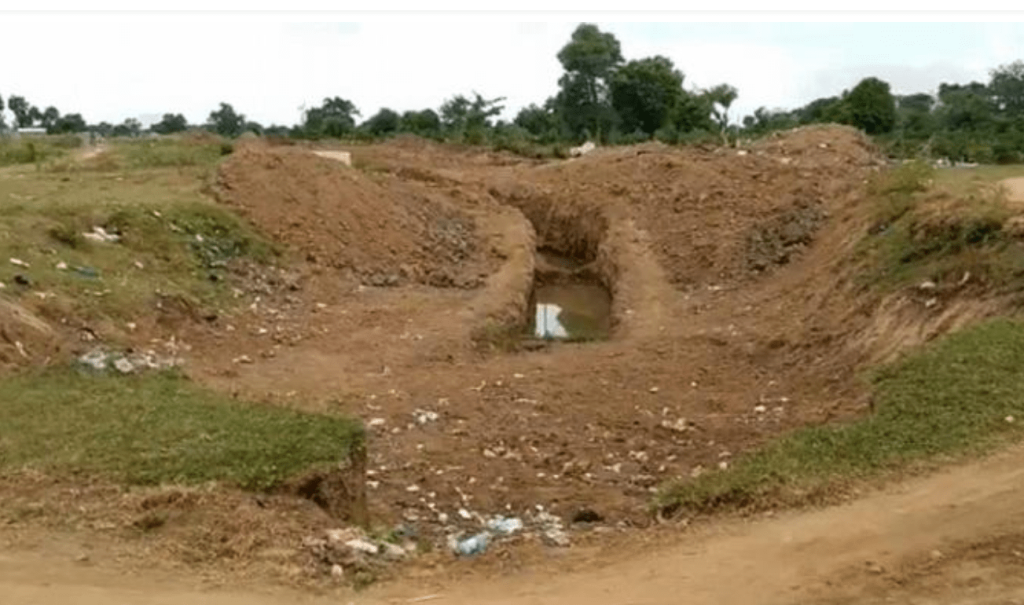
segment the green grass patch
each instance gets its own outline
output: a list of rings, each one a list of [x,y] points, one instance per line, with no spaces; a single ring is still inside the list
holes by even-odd
[[[103,376],[65,368],[13,376],[0,382],[0,471],[29,469],[58,474],[85,474],[128,484],[147,485],[166,483],[193,484],[216,480],[252,490],[270,489],[303,472],[344,462],[365,437],[361,423],[347,418],[303,413],[279,407],[243,403],[200,387],[171,372],[131,376]]]
[[[859,244],[854,256],[862,263],[858,281],[865,286],[893,290],[929,280],[938,282],[960,279],[966,274],[1001,292],[1024,290],[1024,248],[1019,233],[1007,232],[1006,225],[1013,211],[1007,203],[1004,191],[994,184],[1010,172],[994,168],[983,172],[984,176],[965,180],[959,171],[952,177],[948,171],[936,171],[923,163],[913,162],[876,176],[869,184],[868,191],[872,205],[871,226]]]
[[[64,156],[68,150],[77,148],[82,145],[82,139],[74,134],[65,136],[24,136],[17,139],[0,137],[0,167],[27,164],[40,164]]]
[[[152,169],[112,174],[86,172],[57,176],[46,172],[24,171],[18,177],[0,181],[0,281],[10,285],[16,272],[28,277],[36,291],[49,291],[74,301],[75,311],[84,320],[104,318],[129,319],[146,310],[157,293],[185,297],[204,305],[229,304],[231,288],[227,265],[236,258],[265,263],[278,254],[274,247],[232,212],[207,198],[202,192],[206,179],[205,167]],[[85,234],[98,227],[120,235],[120,241],[107,243],[90,240]],[[29,268],[9,264],[9,257],[28,262]],[[8,287],[7,294],[16,296],[18,291]]]
[[[657,504],[664,509],[703,512],[724,508],[761,508],[812,502],[848,481],[875,477],[939,457],[954,457],[982,453],[1019,436],[1019,424],[1024,418],[1024,323],[1001,318],[946,337],[901,360],[880,368],[872,374],[875,410],[871,415],[847,424],[800,429],[756,451],[738,458],[729,470],[704,475],[692,481],[668,486],[658,495]],[[1017,422],[1007,422],[1007,416],[1013,416]]]

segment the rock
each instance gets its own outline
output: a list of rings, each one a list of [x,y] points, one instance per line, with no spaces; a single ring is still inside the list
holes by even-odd
[[[931,291],[937,289],[937,284],[933,281],[929,280],[925,280],[918,285],[918,289],[924,291]]]
[[[244,354],[240,356],[233,359],[233,363],[238,364],[251,364],[255,361],[248,355]]]
[[[127,374],[132,373],[135,369],[134,364],[126,358],[120,357],[113,362],[114,368],[123,374]]]
[[[353,551],[373,555],[378,554],[380,550],[377,545],[362,538],[357,538],[346,541],[344,545]]]
[[[19,285],[27,287],[31,285],[31,281],[28,277],[24,275],[19,273],[14,276],[14,282]]]
[[[20,267],[27,268],[31,265],[20,259],[11,257],[9,260],[11,264]]]
[[[674,421],[666,420],[661,420],[660,426],[675,432],[684,432],[689,429],[688,424],[685,418],[679,418]]]
[[[390,543],[383,543],[382,545],[384,557],[391,560],[402,560],[407,556],[407,552],[405,549],[398,545]]]
[[[417,423],[421,425],[424,425],[430,422],[434,422],[439,419],[439,415],[436,411],[420,409],[419,408],[413,411],[413,416]]]
[[[885,572],[884,568],[880,564],[870,561],[866,563],[868,572],[875,575],[880,575]]]
[[[767,412],[767,407],[764,405],[756,405],[753,410],[755,413],[762,414],[766,412]]]
[[[331,576],[336,579],[342,579],[344,576],[344,569],[341,565],[337,564],[333,564],[331,567]]]
[[[659,388],[656,386],[652,386],[651,388],[650,386],[649,392],[653,394],[657,394],[659,392]]]
[[[1015,417],[1011,415],[1009,415],[1005,417],[1005,422],[1009,423],[1011,424],[1015,422]]]
[[[542,536],[544,542],[551,546],[562,547],[562,548],[570,546],[571,543],[569,538],[565,531],[559,528],[553,527],[543,531]]]

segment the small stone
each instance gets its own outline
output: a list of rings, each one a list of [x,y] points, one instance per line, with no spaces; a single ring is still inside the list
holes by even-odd
[[[368,426],[373,427],[378,427],[383,426],[387,421],[383,418],[373,418],[368,421]]]
[[[929,280],[925,280],[918,285],[918,289],[924,291],[929,291],[937,289],[937,284],[933,281]]]
[[[22,260],[17,258],[10,258],[10,263],[16,266],[27,268],[29,267],[29,264]]]
[[[345,542],[345,546],[355,551],[373,555],[378,554],[379,550],[378,545],[363,539],[354,539]]]
[[[872,574],[877,575],[882,575],[885,571],[883,567],[880,564],[868,561],[867,564],[867,571]]]
[[[344,569],[341,565],[337,564],[333,564],[331,568],[331,576],[336,579],[342,579],[344,576]]]
[[[659,388],[656,386],[652,386],[651,388],[650,386],[649,392],[653,394],[657,394],[659,392]]]
[[[460,508],[458,511],[458,515],[464,520],[468,520],[472,519],[472,516],[470,512],[464,508]]]
[[[765,413],[767,411],[767,407],[764,405],[757,405],[759,406],[755,406],[753,411],[756,413],[761,414]]]
[[[84,563],[89,561],[90,559],[89,555],[86,553],[81,553],[75,557],[75,561],[79,563]]]
[[[928,299],[925,303],[925,307],[927,308],[931,308],[937,305],[938,303],[938,299],[933,297],[933,298]]]
[[[244,354],[240,356],[233,359],[233,363],[238,364],[250,364],[254,363],[253,359],[249,356]]]
[[[412,485],[407,486],[406,491],[410,493],[414,493],[419,492],[421,488],[417,485],[414,484]]]
[[[940,551],[936,549],[937,550],[932,550],[930,553],[930,557],[934,560],[938,560],[943,558],[943,553]]]
[[[127,359],[122,357],[117,359],[113,362],[113,367],[123,374],[127,374],[132,372],[135,370],[135,366]]]
[[[68,266],[66,262],[62,261],[60,261],[55,265],[57,270],[67,270]]]
[[[1015,417],[1011,415],[1009,415],[1005,417],[1005,420],[1006,422],[1011,424],[1015,422]]]
[[[729,462],[724,460],[719,462],[718,467],[721,470],[727,470],[729,467]]]

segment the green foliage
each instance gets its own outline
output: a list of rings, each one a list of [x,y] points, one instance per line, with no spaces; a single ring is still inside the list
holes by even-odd
[[[186,118],[181,114],[166,113],[162,117],[161,121],[153,125],[150,129],[159,134],[170,134],[187,131],[188,125]]]
[[[874,413],[851,423],[802,428],[736,460],[729,470],[704,475],[695,480],[667,486],[659,495],[656,503],[663,508],[705,512],[722,508],[766,508],[783,504],[800,504],[822,499],[831,491],[853,480],[866,479],[941,457],[980,453],[1020,436],[1018,425],[1006,422],[1005,417],[1022,415],[1019,394],[1024,388],[1024,374],[1018,371],[1024,362],[1024,324],[1002,318],[951,335],[898,362],[885,366],[873,374]]]
[[[30,127],[33,122],[33,117],[30,110],[30,106],[24,97],[16,95],[11,95],[8,100],[8,107],[15,116],[15,125],[20,128]]]
[[[122,137],[137,137],[141,132],[141,123],[137,120],[133,118],[128,118],[121,124],[114,127],[112,131],[113,136]]]
[[[988,87],[995,105],[999,111],[1010,117],[1017,117],[1024,116],[1024,61],[1018,60],[1009,64],[1001,66],[991,71],[991,79]]]
[[[623,129],[629,131],[641,130],[651,136],[658,130],[670,122],[673,110],[678,106],[683,94],[683,75],[668,58],[661,55],[628,62],[616,71],[610,82],[611,104],[620,116]]]
[[[379,112],[367,120],[361,127],[376,137],[386,136],[398,132],[402,124],[401,117],[397,112],[388,108],[382,108]]]
[[[401,122],[401,131],[410,133],[426,137],[434,137],[439,135],[441,130],[441,122],[440,117],[437,112],[432,109],[426,109],[419,111],[407,111],[402,115]]]
[[[360,115],[359,111],[351,101],[336,96],[332,98],[325,98],[321,106],[312,108],[306,111],[304,115],[304,122],[301,129],[304,136],[315,139],[327,137],[332,138],[340,138],[352,133],[356,126],[355,117]]]
[[[891,93],[889,84],[873,77],[862,79],[843,99],[849,111],[849,123],[871,135],[886,133],[892,130],[896,122],[896,114],[895,99]]]
[[[504,107],[498,104],[505,98],[485,99],[479,93],[473,92],[475,99],[471,100],[462,95],[458,95],[448,100],[441,106],[440,117],[442,126],[447,137],[456,141],[463,141],[473,144],[481,144],[486,140],[488,131],[493,127],[492,118],[500,114]]]
[[[0,469],[7,471],[29,469],[58,474],[86,474],[129,484],[196,483],[219,481],[249,489],[265,490],[314,467],[334,465],[344,461],[365,438],[361,424],[346,418],[301,413],[282,408],[247,403],[201,388],[170,372],[133,376],[99,376],[72,369],[51,369],[5,379],[0,386],[5,395],[0,402],[0,442],[5,444],[0,456]]]
[[[615,69],[624,61],[620,44],[613,34],[601,32],[596,25],[583,23],[579,25],[573,33],[570,41],[559,52],[557,56],[565,71],[559,83],[558,105],[570,132],[575,138],[594,137],[601,138],[603,133],[608,133],[618,120],[610,102],[609,83]]]
[[[222,102],[217,110],[210,112],[208,119],[208,125],[213,131],[221,136],[232,138],[239,136],[243,132],[246,121],[244,114],[238,114],[231,105]]]
[[[81,114],[74,113],[58,117],[47,129],[48,134],[58,134],[82,132],[86,130],[87,126],[85,121]]]

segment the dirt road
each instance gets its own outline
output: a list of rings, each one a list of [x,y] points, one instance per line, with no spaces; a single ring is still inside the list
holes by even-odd
[[[0,553],[0,594],[4,605],[22,605],[64,602],[83,605],[230,604],[339,603],[374,604],[415,602],[420,597],[439,595],[425,602],[463,605],[487,603],[497,605],[585,604],[652,605],[685,602],[691,604],[884,602],[885,598],[900,593],[902,603],[979,603],[1024,594],[1022,574],[1004,569],[1009,563],[976,546],[1014,538],[1024,519],[1024,449],[1018,448],[995,457],[904,484],[843,506],[817,511],[790,513],[762,521],[717,523],[681,536],[683,543],[659,552],[638,553],[606,567],[597,566],[570,574],[540,571],[454,586],[427,586],[408,580],[357,594],[321,596],[301,595],[268,588],[248,592],[198,589],[195,580],[170,577],[123,577],[100,567],[92,568],[44,553]]]

